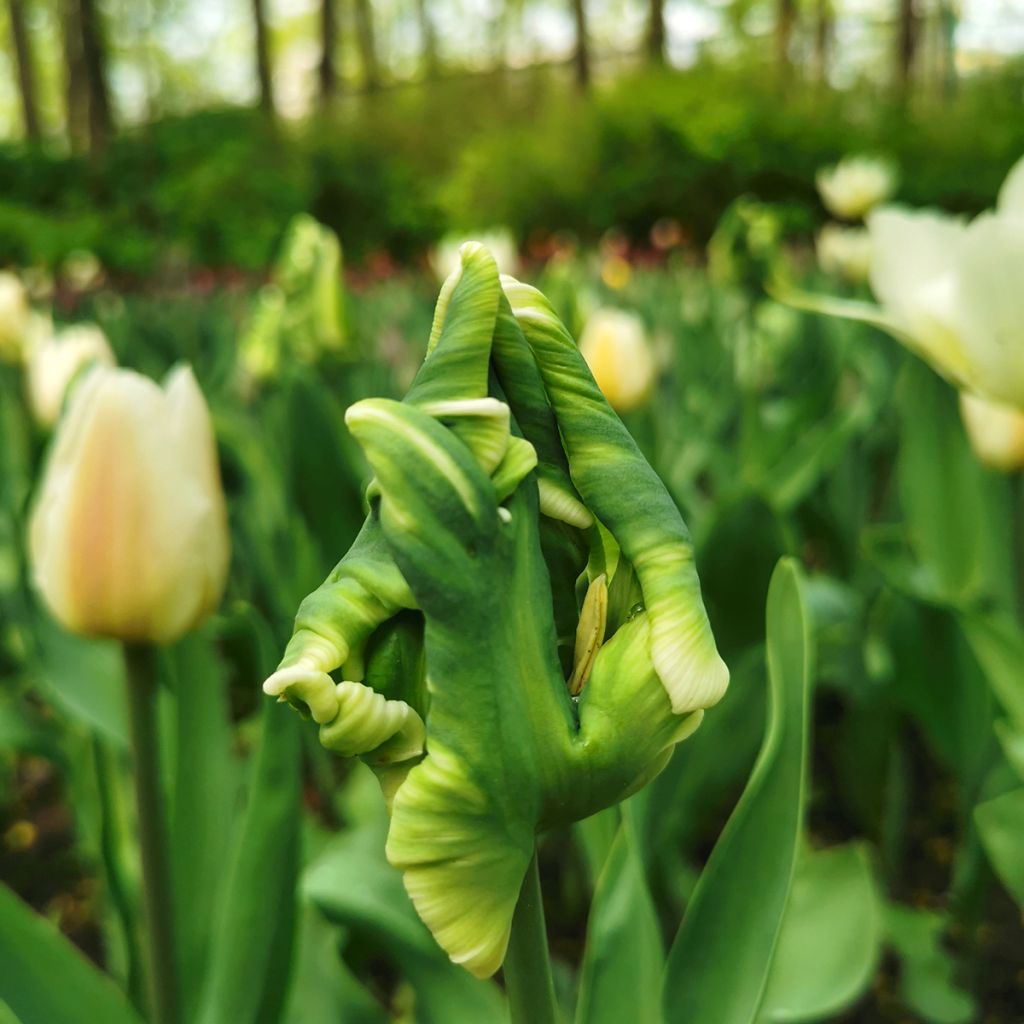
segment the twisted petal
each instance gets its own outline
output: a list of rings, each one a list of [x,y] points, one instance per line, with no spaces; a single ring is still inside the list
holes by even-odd
[[[588,508],[607,527],[635,569],[650,617],[653,664],[671,699],[672,710],[677,714],[712,705],[722,697],[728,682],[728,670],[718,654],[701,597],[689,534],[671,497],[597,387],[573,341],[540,291],[505,277],[503,287],[534,355],[556,416],[574,482]]]

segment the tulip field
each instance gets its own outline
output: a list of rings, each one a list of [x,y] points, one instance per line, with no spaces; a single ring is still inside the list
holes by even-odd
[[[809,267],[806,253],[777,241],[772,209],[744,200],[722,220],[704,264],[672,246],[651,260],[614,244],[508,268],[536,288],[500,276],[488,247],[464,245],[443,288],[428,272],[342,282],[339,240],[308,218],[292,226],[270,284],[138,297],[99,282],[51,308],[60,330],[3,368],[2,849],[0,1019],[16,1021],[548,1021],[1018,1021],[1022,1003],[1024,648],[1019,424],[964,428],[950,364],[919,340],[902,346],[870,324],[805,310],[817,306],[876,320],[867,287]],[[1019,358],[983,393],[1011,399]],[[24,298],[26,334],[50,311]],[[44,346],[85,352],[48,363]],[[963,377],[986,389],[984,360]]]
[[[483,14],[442,0],[279,3],[9,0],[1,13],[0,174],[0,1024],[1024,1024],[1024,119],[1024,66],[1008,27],[1020,1],[859,4],[750,0],[499,5]]]

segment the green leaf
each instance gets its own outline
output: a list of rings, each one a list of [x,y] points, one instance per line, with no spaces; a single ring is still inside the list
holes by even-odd
[[[52,924],[36,913],[5,886],[0,887],[0,998],[21,1024],[80,1024],[84,1021],[94,1021],[106,1024],[142,1024],[124,995],[109,978],[100,973]]]
[[[974,814],[983,846],[997,875],[1008,891],[1020,905],[1024,908],[1024,788],[1019,788],[977,805]]]
[[[193,1017],[206,968],[210,961],[210,908],[217,905],[229,859],[239,774],[232,752],[233,736],[230,722],[224,670],[206,633],[193,633],[168,652],[174,691],[174,770],[170,819],[171,859],[175,898],[175,928],[181,977],[190,979],[183,992],[186,1019]]]
[[[204,1024],[274,1022],[279,1014],[287,991],[295,926],[295,891],[299,868],[301,790],[300,720],[284,707],[267,701],[263,707],[260,747],[255,760],[245,815],[231,862],[225,866],[223,897],[211,947],[212,957],[197,1019]]]
[[[505,1013],[502,999],[494,983],[475,979],[467,971],[451,963],[416,914],[402,884],[401,875],[382,858],[383,836],[379,827],[366,827],[338,836],[308,868],[302,882],[303,895],[314,903],[328,918],[377,943],[397,965],[415,989],[417,997],[417,1021],[421,1024],[473,1024],[504,1021]]]
[[[957,409],[954,392],[928,368],[914,361],[907,366],[902,394],[903,428],[899,462],[899,492],[911,544],[921,561],[933,572],[946,596],[961,603],[985,595],[1007,596],[1011,592],[1003,539],[1011,534],[1006,481],[985,469],[970,450]]]
[[[770,696],[765,740],[749,781],[704,870],[669,954],[665,983],[664,1013],[669,1024],[713,1021],[717,1024],[751,1024],[760,1008],[791,887],[803,819],[809,723],[808,706],[812,672],[811,629],[806,616],[799,569],[793,560],[783,559],[776,570],[769,589],[767,613],[767,650]]]
[[[815,1021],[830,1017],[852,1003],[870,985],[880,952],[882,936],[882,909],[867,849],[861,844],[851,844],[823,851],[806,851],[799,859],[769,975],[759,1020],[772,1023]]]
[[[940,942],[947,922],[940,914],[890,904],[886,910],[885,923],[888,939],[901,958],[900,989],[902,998],[906,1005],[929,1024],[967,1024],[975,1019],[976,1009],[972,998],[954,984],[955,964]]]
[[[1024,632],[1009,616],[992,613],[965,613],[958,617],[961,628],[987,680],[994,697],[1018,729],[1024,729],[1024,673],[1021,668],[1024,663]]]
[[[73,720],[97,732],[122,749],[128,747],[124,670],[120,646],[114,641],[85,639],[66,632],[51,621],[40,619],[38,635],[42,656],[41,682],[44,694]]]
[[[659,1024],[662,1020],[660,992],[664,963],[664,950],[655,907],[648,887],[636,832],[628,804],[623,804],[623,822],[598,880],[590,912],[576,1016],[577,1024],[618,1024],[627,1020],[640,1024]]]

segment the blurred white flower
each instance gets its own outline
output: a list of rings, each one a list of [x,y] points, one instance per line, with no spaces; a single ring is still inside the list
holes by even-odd
[[[41,341],[29,350],[27,361],[27,380],[30,403],[37,422],[49,428],[57,421],[69,386],[81,370],[91,365],[114,366],[115,359],[106,337],[98,325],[80,324],[61,329],[56,335]]]
[[[1024,410],[987,401],[965,392],[960,393],[960,411],[971,446],[980,461],[994,469],[1004,472],[1024,468]]]
[[[871,209],[891,196],[896,184],[895,175],[891,165],[883,159],[866,156],[850,156],[842,159],[835,166],[820,169],[816,177],[817,188],[825,206],[833,215],[846,220],[856,220],[866,215]]]
[[[27,293],[19,277],[11,272],[0,271],[0,361],[19,362],[22,357],[22,346],[29,323],[30,310]]]
[[[103,276],[103,267],[96,255],[89,250],[79,249],[69,253],[64,260],[61,267],[61,277],[73,291],[82,292],[87,290],[100,282]]]
[[[430,266],[438,280],[443,281],[461,266],[459,251],[461,245],[469,239],[479,242],[489,250],[497,265],[499,273],[513,275],[518,273],[520,266],[518,247],[511,232],[504,228],[497,228],[480,233],[460,234],[451,234],[442,239],[431,252],[429,258]]]
[[[871,213],[866,221],[872,245],[870,283],[879,305],[788,292],[786,299],[797,306],[872,323],[893,335],[957,386],[987,400],[1024,409],[1024,159],[1008,174],[996,209],[982,214],[969,223],[941,212],[885,207]]]
[[[199,624],[221,600],[229,560],[229,536],[212,426],[207,405],[190,369],[182,366],[171,373],[163,387],[130,370],[101,368],[89,373],[73,395],[58,428],[30,523],[29,547],[36,584],[50,609],[65,627],[79,634],[168,643]]]
[[[634,314],[619,310],[605,308],[597,310],[587,321],[580,340],[580,350],[596,382],[611,406],[620,413],[628,412],[643,405],[649,398],[655,379],[655,361],[652,349],[642,320]]]
[[[825,272],[842,278],[853,283],[861,283],[867,280],[870,271],[872,247],[870,233],[864,228],[845,227],[831,222],[823,227],[817,239],[816,251],[819,264]]]

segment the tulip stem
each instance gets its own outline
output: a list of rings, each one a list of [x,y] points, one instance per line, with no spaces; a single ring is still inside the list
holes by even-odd
[[[148,970],[154,1024],[179,1024],[178,993],[173,927],[170,872],[160,768],[158,714],[158,677],[154,649],[145,645],[126,644],[124,648],[132,745],[134,757],[134,776],[142,866],[144,907],[148,937]]]
[[[512,1024],[557,1024],[558,1019],[543,908],[537,857],[535,853],[528,867],[513,917],[510,940],[504,964],[504,977]]]

